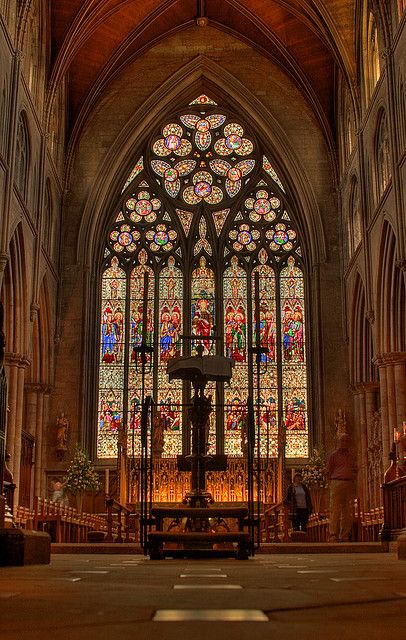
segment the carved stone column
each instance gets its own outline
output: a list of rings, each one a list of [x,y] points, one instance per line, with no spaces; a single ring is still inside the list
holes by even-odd
[[[365,398],[364,397],[364,389],[363,385],[359,385],[353,389],[354,394],[355,416],[356,422],[354,430],[354,434],[357,441],[357,463],[358,468],[357,489],[357,495],[360,499],[361,505],[365,505],[367,465],[367,448]]]
[[[42,408],[43,424],[41,443],[41,447],[38,447],[38,465],[36,465],[36,478],[35,485],[39,495],[44,496],[46,495],[46,477],[44,472],[47,459],[47,438],[45,437],[44,430],[50,423],[50,402],[51,386],[47,385],[45,388],[43,395],[43,404]]]
[[[403,421],[406,420],[406,352],[382,353],[377,359],[377,363],[379,367],[379,371],[381,386],[383,437],[383,456],[385,461],[388,460],[389,453],[393,439],[393,435],[394,429],[401,429]]]

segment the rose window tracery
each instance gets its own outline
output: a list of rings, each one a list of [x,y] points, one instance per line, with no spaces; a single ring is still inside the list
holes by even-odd
[[[122,224],[119,229],[113,230],[110,234],[110,239],[112,242],[114,251],[119,252],[126,250],[133,253],[137,247],[137,242],[140,238],[140,233],[127,224]]]
[[[177,237],[177,233],[173,229],[169,229],[166,224],[158,224],[156,227],[151,229],[146,232],[146,239],[151,241],[149,245],[150,249],[155,252],[162,251],[170,251],[174,246],[173,242]]]
[[[134,195],[127,199],[125,203],[125,210],[130,219],[135,222],[141,222],[143,219],[147,224],[155,221],[157,216],[156,212],[161,208],[161,201],[155,197],[151,197],[150,191],[144,190],[140,190]]]
[[[155,174],[159,176],[161,184],[171,198],[180,199],[190,205],[197,205],[203,201],[210,205],[216,205],[226,198],[234,198],[246,183],[256,166],[255,157],[248,157],[254,154],[254,142],[245,136],[244,127],[236,122],[229,122],[226,114],[201,112],[181,114],[178,123],[174,122],[165,125],[161,130],[163,136],[151,144],[152,155],[150,165]]]
[[[264,221],[269,222],[273,221],[276,217],[281,204],[279,198],[270,194],[266,189],[260,189],[255,193],[255,197],[250,197],[245,200],[245,206],[249,214],[250,219],[255,222]]]
[[[272,251],[278,251],[282,249],[286,252],[290,251],[293,247],[293,241],[296,237],[296,232],[292,229],[287,229],[285,224],[281,223],[277,223],[274,228],[269,229],[266,233],[266,238],[271,241],[269,245]]]
[[[256,229],[251,229],[249,225],[244,223],[239,225],[238,229],[232,229],[229,233],[229,239],[234,240],[233,247],[236,251],[240,251],[244,250],[251,251],[255,250],[257,245],[255,241],[259,240],[260,232]]]

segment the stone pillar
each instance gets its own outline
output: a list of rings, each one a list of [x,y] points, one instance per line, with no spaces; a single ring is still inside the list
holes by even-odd
[[[399,430],[405,420],[406,422],[406,353],[398,353],[394,364],[394,377],[396,392],[396,407],[397,425]]]
[[[7,422],[7,429],[6,450],[11,454],[10,467],[10,471],[14,473],[16,467],[16,463],[14,454],[15,450],[16,428],[17,398],[17,388],[18,368],[19,356],[16,354],[7,353],[6,355],[5,364],[7,373],[8,387],[8,400],[7,409],[8,413]]]
[[[401,430],[402,424],[406,419],[406,352],[383,353],[378,360],[381,385],[382,415],[382,425],[387,425],[387,429],[383,426],[384,459],[387,460],[392,442],[394,429]],[[386,388],[386,395],[384,392]]]
[[[357,489],[357,495],[360,499],[362,507],[365,503],[365,499],[367,494],[366,489],[366,479],[368,464],[366,440],[366,421],[365,404],[364,389],[363,385],[359,385],[354,390],[355,418],[356,422],[357,446],[357,463],[358,468]]]
[[[389,412],[388,405],[388,392],[387,371],[386,366],[380,357],[376,359],[376,363],[379,369],[380,393],[382,425],[382,441],[384,466],[389,459],[389,455],[393,439],[393,430],[390,434],[388,416]]]
[[[46,495],[46,479],[44,471],[47,459],[47,444],[46,429],[50,422],[50,400],[51,388],[50,386],[46,386],[43,397],[43,407],[42,414],[43,418],[41,439],[42,437],[41,447],[39,447],[40,454],[40,459],[38,469],[36,469],[38,485],[36,483],[37,490],[39,495],[44,496]]]
[[[14,354],[6,353],[6,366],[8,369],[9,391],[9,415],[7,431],[7,449],[11,455],[11,461],[10,465],[13,476],[14,483],[16,484],[15,503],[17,505],[18,501],[21,453],[21,445],[22,427],[24,403],[24,384],[25,368],[29,365],[30,361],[26,357],[19,354]]]
[[[44,421],[44,395],[45,389],[44,385],[38,385],[37,395],[36,416],[36,429],[35,436],[36,440],[35,459],[34,491],[34,495],[41,495],[41,487],[42,467],[43,463],[42,458],[42,450],[43,432],[45,424]]]
[[[372,508],[378,507],[381,501],[379,496],[380,490],[380,485],[383,481],[383,477],[377,477],[374,471],[374,478],[368,478],[368,471],[373,466],[369,464],[368,449],[373,450],[377,443],[373,441],[376,436],[374,433],[374,415],[378,408],[376,397],[379,390],[379,384],[375,382],[364,383],[364,397],[366,422],[365,435],[365,443],[367,459],[367,464],[365,478],[367,490],[365,496],[369,495],[370,500],[368,505],[363,505]]]
[[[29,383],[25,385],[25,389],[26,399],[25,404],[26,408],[25,419],[25,427],[27,431],[35,437],[36,431],[36,418],[37,396],[37,385]]]

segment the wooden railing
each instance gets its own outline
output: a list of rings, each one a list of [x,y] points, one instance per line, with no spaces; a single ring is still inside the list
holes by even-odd
[[[288,509],[281,502],[266,508],[261,519],[261,540],[268,543],[273,542],[290,542],[289,532],[288,534],[289,528]]]
[[[6,502],[11,512],[15,511],[14,510],[14,495],[16,486],[14,483],[10,482],[4,481],[3,486],[3,491]]]
[[[138,542],[138,514],[133,513],[132,510],[121,504],[112,498],[107,498],[106,502],[107,518],[106,516],[107,529],[106,542],[113,542],[114,538],[117,543],[130,542]]]
[[[43,531],[50,533],[53,540],[58,543],[64,542],[73,543],[86,542],[88,532],[96,530],[101,531],[107,531],[107,527],[106,518],[96,514],[80,513],[74,508],[40,497],[36,497],[34,501],[33,522],[33,529]],[[21,513],[21,507],[18,507],[17,513]]]
[[[383,492],[384,518],[383,536],[388,540],[395,539],[402,529],[406,528],[406,476],[397,479],[382,485]]]
[[[261,540],[266,543],[281,542],[297,542],[292,530],[288,510],[283,504],[279,503],[265,510],[261,523]],[[381,540],[381,532],[384,521],[384,515],[383,508],[379,507],[368,512],[361,512],[359,499],[355,499],[354,504],[354,515],[351,536],[351,540],[355,542],[377,542]],[[320,543],[329,541],[329,517],[328,513],[312,514],[309,519],[307,530],[307,535],[303,537],[303,542]],[[392,499],[392,504],[396,506],[396,513],[400,523],[401,504],[397,501],[406,500],[406,481],[404,487],[404,493],[398,492],[396,500]],[[406,509],[403,502],[403,518],[406,514]]]

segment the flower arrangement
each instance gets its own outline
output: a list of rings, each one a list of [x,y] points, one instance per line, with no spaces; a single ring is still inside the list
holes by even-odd
[[[70,466],[67,471],[64,480],[64,487],[74,495],[82,494],[88,491],[97,491],[100,486],[99,477],[93,465],[86,452],[78,445],[76,445],[74,456]]]
[[[309,458],[308,464],[302,469],[303,482],[308,486],[314,488],[323,489],[327,488],[328,484],[326,473],[326,459],[324,451],[322,448],[315,448],[312,455]]]

